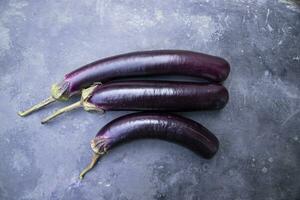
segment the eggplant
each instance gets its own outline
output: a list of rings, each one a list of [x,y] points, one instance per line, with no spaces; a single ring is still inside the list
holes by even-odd
[[[201,83],[186,82],[164,81],[120,81],[122,82],[117,82],[100,85],[95,85],[87,89],[83,90],[81,100],[57,111],[53,114],[43,120],[42,123],[45,123],[63,113],[79,107],[83,107],[87,111],[95,110],[101,112],[112,110],[153,111],[186,111],[209,110],[222,109],[228,101],[228,92],[224,86],[214,83]]]
[[[51,90],[51,96],[34,106],[23,112],[17,113],[21,116],[26,116],[57,100],[61,101],[65,101],[75,94],[79,94],[81,90],[90,86],[96,82],[106,83],[116,79],[141,76],[158,75],[183,75],[203,78],[215,82],[220,82],[226,79],[230,71],[230,65],[225,59],[218,57],[196,52],[181,50],[155,50],[151,51],[134,52],[101,59],[79,68],[65,75],[63,80],[57,84],[53,84]]]
[[[219,142],[216,136],[206,128],[200,124],[190,119],[182,117],[178,115],[165,113],[134,113],[117,118],[106,125],[96,134],[95,138],[91,140],[91,146],[93,153],[93,157],[91,162],[80,174],[80,179],[82,179],[86,173],[94,167],[100,157],[105,154],[114,147],[126,141],[130,141],[143,138],[155,138],[178,143],[192,150],[205,158],[210,159],[215,155],[219,147]]]

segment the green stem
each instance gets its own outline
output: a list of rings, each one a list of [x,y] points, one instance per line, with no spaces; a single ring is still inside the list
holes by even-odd
[[[23,117],[28,115],[48,105],[49,104],[50,104],[56,101],[56,99],[51,96],[52,97],[50,97],[35,105],[30,108],[29,109],[22,112],[21,111],[19,112],[18,113],[19,116]]]
[[[94,167],[101,156],[101,154],[93,153],[93,155],[91,163],[85,168],[83,170],[80,174],[79,177],[81,179],[83,179],[86,173],[88,172]]]
[[[75,103],[63,108],[58,110],[52,114],[41,121],[42,124],[44,124],[51,120],[52,119],[64,113],[75,109],[81,107],[81,101],[79,101]]]

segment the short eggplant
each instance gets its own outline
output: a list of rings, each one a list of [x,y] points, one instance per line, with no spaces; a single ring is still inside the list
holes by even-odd
[[[117,118],[106,125],[96,134],[95,138],[91,140],[91,147],[93,151],[93,157],[91,163],[81,172],[80,177],[82,179],[86,173],[94,167],[100,157],[117,145],[124,142],[142,138],[156,138],[178,143],[190,149],[208,159],[212,158],[218,150],[219,144],[217,137],[206,128],[200,124],[190,119],[182,117],[178,115],[165,113],[134,113]]]
[[[72,96],[81,92],[81,90],[90,86],[96,82],[106,83],[112,80],[123,78],[131,77],[155,75],[183,75],[203,78],[215,82],[220,82],[226,79],[230,71],[230,65],[225,59],[218,57],[197,52],[181,50],[154,50],[150,51],[134,52],[101,59],[79,68],[65,75],[63,81],[57,84],[53,84],[51,90],[51,96],[38,104],[23,112],[17,113],[21,116],[25,116],[57,100],[64,101],[68,100]]]
[[[150,111],[186,111],[209,110],[222,109],[228,101],[228,92],[224,86],[214,83],[200,83],[186,82],[164,81],[122,81],[120,82],[116,82],[100,85],[95,85],[87,89],[83,90],[81,100],[57,111],[53,114],[43,120],[42,119],[42,124],[65,112],[82,106],[87,112],[93,110],[102,112],[112,110]]]

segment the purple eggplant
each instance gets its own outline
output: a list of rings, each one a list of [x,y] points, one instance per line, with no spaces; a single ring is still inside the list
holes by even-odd
[[[112,121],[103,127],[91,141],[91,147],[93,151],[93,158],[91,163],[81,172],[80,177],[82,179],[86,173],[94,167],[100,157],[117,145],[124,142],[142,138],[156,138],[178,143],[190,149],[208,159],[213,157],[218,150],[219,142],[215,135],[213,134],[206,128],[200,124],[192,120],[174,114],[158,113],[135,113],[120,117]]]
[[[44,123],[65,112],[82,106],[86,111],[94,110],[102,112],[110,110],[122,110],[145,111],[186,111],[209,110],[222,109],[228,101],[228,92],[224,86],[214,83],[201,83],[185,82],[163,81],[123,81],[121,82],[117,82],[100,85],[95,85],[87,89],[83,90],[81,101],[75,103],[59,110],[42,121]]]
[[[51,96],[38,104],[23,112],[19,112],[19,116],[25,116],[57,100],[65,101],[75,94],[80,93],[81,89],[87,88],[96,82],[105,83],[109,81],[121,78],[154,75],[182,75],[200,77],[215,82],[220,82],[226,79],[230,71],[230,66],[228,62],[222,58],[196,52],[180,50],[155,50],[153,51],[148,51],[128,53],[98,60],[82,67],[70,73],[66,74],[63,80],[58,84],[52,85],[51,92]]]

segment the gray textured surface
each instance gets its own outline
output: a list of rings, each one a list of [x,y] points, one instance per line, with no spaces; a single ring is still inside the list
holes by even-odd
[[[122,200],[141,199],[192,199],[263,199],[269,200],[290,199],[300,199],[300,60],[300,11],[295,5],[282,1],[249,0],[209,1],[192,0],[136,1],[125,0],[49,1],[2,0],[0,4],[0,87],[1,96],[0,105],[0,150],[1,154],[0,171],[0,199],[118,199]],[[221,143],[220,152],[210,161],[203,159],[186,149],[175,144],[154,140],[146,140],[129,143],[115,149],[102,159],[94,170],[88,174],[83,182],[78,182],[78,173],[89,162],[91,153],[89,145],[89,141],[103,125],[126,112],[114,112],[101,116],[84,112],[79,110],[65,115],[48,125],[40,125],[40,119],[54,110],[67,104],[58,103],[26,118],[19,118],[16,113],[48,96],[50,84],[61,80],[63,74],[77,67],[102,57],[132,51],[149,49],[186,49],[205,52],[225,57],[231,62],[232,70],[229,78],[225,83],[230,93],[230,102],[223,111],[187,113],[183,114],[202,123],[218,136]]]

